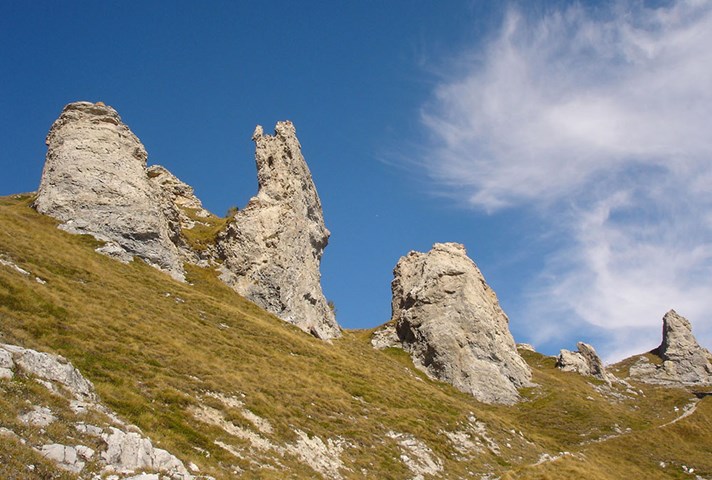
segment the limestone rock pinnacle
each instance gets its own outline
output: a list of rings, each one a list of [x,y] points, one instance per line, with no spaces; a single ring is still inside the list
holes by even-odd
[[[289,121],[277,122],[274,135],[265,135],[261,126],[257,126],[253,135],[259,188],[256,196],[252,198],[244,209],[238,211],[218,238],[217,244],[218,254],[223,261],[221,279],[247,298],[282,319],[322,339],[330,339],[340,336],[340,330],[323,294],[320,283],[320,261],[330,234],[325,227],[321,204],[309,170],[303,157],[293,124]]]
[[[478,267],[467,256],[464,246],[453,243],[435,244],[429,253],[411,252],[396,263],[392,285],[392,320],[403,348],[410,353],[416,366],[432,377],[445,381],[483,402],[509,404],[515,403],[519,397],[517,388],[530,384],[531,370],[519,355],[508,325],[508,318],[501,308],[494,292],[486,283]]]
[[[101,103],[77,102],[67,105],[52,126],[46,140],[48,149],[39,189],[34,205],[37,210],[61,221],[60,228],[73,233],[90,234],[108,244],[98,250],[129,262],[135,254],[148,263],[169,273],[176,279],[183,279],[183,266],[180,252],[171,239],[172,232],[160,202],[160,193],[149,180],[146,167],[147,153],[140,141],[124,123],[114,109]]]
[[[650,353],[657,356],[662,363],[658,365],[653,364],[641,357],[638,362],[630,367],[630,376],[650,383],[667,384],[700,385],[712,385],[712,354],[707,350],[699,345],[693,334],[690,322],[685,318],[677,314],[673,309],[663,316],[663,328],[661,345]]]

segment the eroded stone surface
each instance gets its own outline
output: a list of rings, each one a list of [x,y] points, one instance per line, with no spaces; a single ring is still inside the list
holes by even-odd
[[[467,256],[464,246],[454,243],[436,244],[429,253],[411,252],[400,260],[394,270],[392,312],[397,333],[404,349],[410,353],[415,364],[430,376],[450,383],[460,390],[469,393],[482,402],[511,404],[519,399],[517,388],[530,384],[530,369],[519,355],[508,327],[508,318],[501,308],[494,292],[486,283],[479,269]]]
[[[52,126],[46,140],[48,147],[46,161],[34,206],[41,213],[49,215],[61,221],[61,228],[72,233],[90,234],[100,240],[109,242],[108,248],[100,251],[124,261],[130,261],[134,255],[180,279],[183,275],[182,259],[178,249],[171,239],[172,232],[162,206],[159,190],[149,180],[146,167],[147,153],[140,141],[124,123],[114,109],[100,103],[77,102],[67,105]]]
[[[221,278],[238,292],[280,318],[322,339],[330,339],[340,336],[340,330],[323,294],[320,283],[320,261],[330,234],[325,227],[321,203],[291,122],[277,122],[274,135],[264,135],[261,127],[257,127],[253,136],[255,143],[259,190],[244,209],[236,213],[218,240],[218,253],[224,261]]]

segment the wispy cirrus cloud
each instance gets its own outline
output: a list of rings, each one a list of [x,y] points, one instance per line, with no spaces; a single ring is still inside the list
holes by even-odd
[[[460,73],[441,81],[421,117],[433,138],[424,163],[431,177],[459,200],[491,213],[507,208],[534,207],[559,235],[566,239],[563,248],[551,255],[544,270],[533,281],[523,311],[537,317],[543,314],[559,320],[556,332],[537,327],[540,342],[581,327],[583,323],[607,332],[613,341],[600,349],[610,358],[641,351],[659,342],[659,324],[662,314],[672,306],[691,318],[698,337],[712,341],[712,47],[712,1],[681,0],[656,8],[648,8],[641,2],[613,2],[595,11],[577,4],[535,17],[512,7],[494,38],[462,55],[451,69]]]

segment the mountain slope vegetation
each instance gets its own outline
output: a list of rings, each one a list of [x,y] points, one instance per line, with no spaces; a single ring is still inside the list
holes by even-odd
[[[32,194],[0,197],[0,327],[0,342],[62,355],[92,381],[103,403],[183,462],[194,464],[200,473],[219,479],[238,478],[474,478],[529,479],[712,478],[712,397],[710,390],[661,387],[632,382],[612,384],[555,369],[554,358],[522,350],[537,386],[521,390],[523,401],[513,406],[486,405],[444,383],[434,382],[414,367],[409,356],[399,349],[375,350],[370,344],[370,331],[346,331],[342,337],[325,343],[282,321],[239,296],[218,279],[214,269],[186,265],[186,284],[138,260],[125,264],[94,252],[100,243],[90,236],[69,234],[56,228],[58,222],[31,209]],[[32,448],[50,440],[58,442],[72,433],[60,422],[67,406],[28,377],[0,380],[0,426],[28,440],[24,443],[0,434],[0,478],[76,478],[75,474],[56,470]],[[18,416],[28,410],[27,399],[49,406],[61,419],[43,432],[18,420]],[[629,363],[623,362],[610,371],[624,379]]]

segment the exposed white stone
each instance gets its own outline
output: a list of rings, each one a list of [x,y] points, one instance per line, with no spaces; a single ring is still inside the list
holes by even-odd
[[[534,352],[536,352],[536,349],[531,344],[525,343],[517,343],[516,345],[518,349]]]
[[[22,275],[27,276],[31,275],[29,274],[31,273],[23,269],[9,259],[3,256],[0,256],[0,265],[7,267]]]
[[[39,452],[46,458],[57,463],[59,467],[72,472],[77,473],[82,471],[86,463],[78,456],[76,447],[61,445],[63,444],[49,444],[40,447]]]
[[[166,196],[172,204],[176,206],[179,214],[180,228],[185,229],[193,229],[196,223],[186,214],[184,210],[189,210],[193,212],[195,216],[205,218],[211,215],[203,206],[201,201],[195,196],[193,188],[179,179],[163,166],[157,165],[149,166],[147,171],[149,178]]]
[[[0,379],[11,379],[14,375],[13,368],[14,370],[15,365],[10,352],[4,349],[0,348]]]
[[[226,419],[222,412],[206,405],[202,405],[198,407],[191,407],[190,412],[195,418],[203,422],[219,427],[228,434],[247,442],[255,451],[263,454],[273,452],[280,456],[292,455],[326,478],[338,480],[342,478],[341,470],[345,468],[341,456],[344,449],[348,445],[343,439],[327,439],[326,442],[319,437],[311,436],[299,429],[294,430],[297,437],[296,442],[280,444],[274,442],[259,433],[237,425]],[[243,458],[242,454],[233,447],[223,442],[214,442],[238,458]]]
[[[321,289],[319,267],[323,251],[327,244],[330,233],[325,227],[321,203],[291,122],[278,122],[273,136],[263,134],[262,128],[258,126],[254,134],[259,190],[243,210],[238,211],[218,238],[217,249],[222,260],[221,279],[245,297],[282,319],[322,339],[330,339],[340,336],[340,329]]]
[[[4,365],[14,364],[15,368],[33,376],[50,390],[60,395],[69,396],[71,410],[77,415],[93,410],[109,418],[113,423],[122,427],[127,431],[111,426],[106,430],[98,426],[79,422],[74,425],[78,432],[101,438],[106,444],[106,448],[99,456],[107,471],[129,474],[141,469],[149,469],[163,472],[173,479],[188,480],[194,478],[186,469],[181,461],[167,451],[153,447],[151,440],[144,436],[138,427],[124,423],[112,411],[101,404],[92,384],[63,357],[7,344],[0,344],[0,362]],[[74,447],[58,444],[47,444],[39,450],[45,457],[58,463],[60,467],[76,473],[83,470],[85,462],[95,457],[95,451],[88,447],[80,445]],[[45,427],[57,419],[47,407],[34,406],[32,410],[20,416],[20,420],[31,425]]]
[[[102,439],[107,443],[107,450],[101,453],[101,458],[116,471],[123,472],[132,472],[142,469],[153,469],[188,478],[192,478],[181,461],[163,449],[155,448],[150,440],[136,432],[125,432],[113,427],[109,427],[109,433],[102,433]]]
[[[404,349],[410,353],[416,366],[433,378],[445,381],[483,402],[511,404],[519,399],[517,388],[530,385],[531,371],[518,353],[508,326],[508,318],[501,308],[494,292],[486,283],[479,269],[467,256],[464,246],[454,243],[435,244],[429,253],[412,252],[400,259],[394,270],[392,310],[392,320]]]
[[[19,416],[19,420],[24,423],[29,425],[41,427],[45,427],[57,420],[57,418],[48,407],[34,406],[31,411]]]
[[[400,459],[413,474],[412,480],[423,480],[426,476],[431,476],[436,475],[443,470],[443,465],[441,460],[436,457],[431,449],[424,443],[410,434],[389,431],[386,435],[397,442],[401,450],[401,454]]]
[[[62,356],[39,352],[12,345],[0,344],[0,351],[10,352],[13,361],[17,366],[27,373],[49,382],[55,382],[68,390],[78,400],[97,402],[97,398],[92,384]]]

